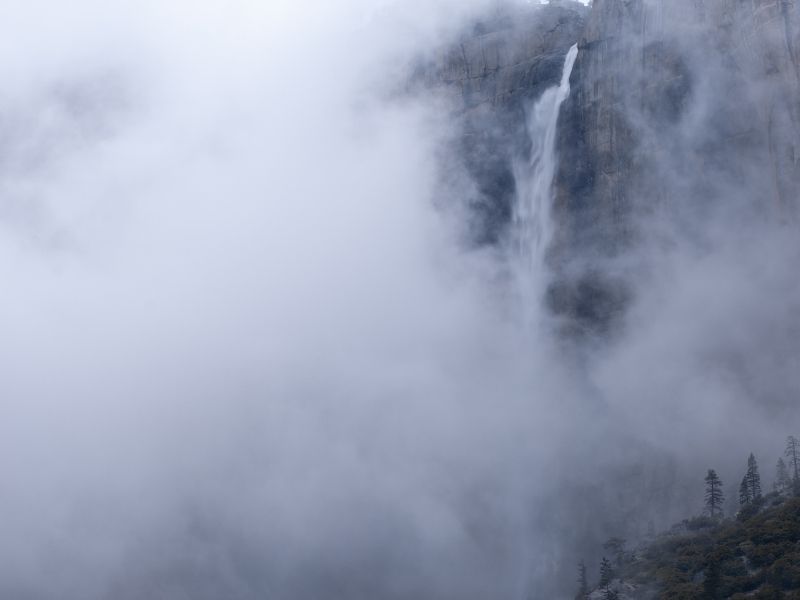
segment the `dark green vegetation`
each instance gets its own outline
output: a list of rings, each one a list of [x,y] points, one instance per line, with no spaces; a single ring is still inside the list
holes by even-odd
[[[658,589],[650,597],[676,599],[757,598],[761,599],[788,598],[800,599],[800,498],[784,498],[774,492],[751,504],[748,510],[740,512],[736,519],[717,521],[707,517],[699,517],[684,521],[684,533],[663,536],[649,546],[620,572],[621,577],[637,586]]]
[[[624,550],[624,540],[612,539],[605,545],[609,557],[602,560],[600,582],[590,596],[580,590],[575,598],[655,599],[684,600],[695,599],[800,599],[800,467],[800,444],[794,436],[787,440],[786,459],[778,461],[772,492],[763,495],[756,458],[750,455],[740,489],[738,513],[727,518],[722,517],[722,483],[713,468],[706,475],[705,514],[686,520],[633,551]]]

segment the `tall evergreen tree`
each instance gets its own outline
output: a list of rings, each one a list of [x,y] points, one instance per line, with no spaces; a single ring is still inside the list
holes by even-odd
[[[614,575],[613,568],[611,562],[604,556],[601,561],[600,574],[600,579],[599,586],[602,588],[606,588],[610,585]]]
[[[709,469],[705,479],[706,485],[705,504],[712,518],[722,515],[722,509],[724,498],[721,481],[714,469]]]
[[[600,580],[599,587],[602,588],[603,594],[603,600],[617,600],[618,594],[610,587],[614,577],[613,568],[610,561],[605,557],[602,558],[600,573]]]
[[[761,482],[756,459],[753,453],[751,453],[748,459],[748,466],[745,478],[751,500],[754,501],[758,500],[762,495]]]
[[[590,592],[588,584],[587,574],[587,570],[584,562],[582,560],[578,565],[578,580],[579,589],[575,597],[575,600],[586,600]]]
[[[800,440],[794,436],[789,436],[787,439],[787,444],[785,454],[789,462],[792,478],[793,493],[796,495],[800,495]]]
[[[739,489],[739,502],[740,506],[744,506],[750,504],[751,498],[749,488],[747,481],[747,476],[745,475],[742,480]]]
[[[792,492],[792,481],[786,464],[783,458],[779,458],[776,467],[776,478],[774,486],[775,491],[783,494]]]

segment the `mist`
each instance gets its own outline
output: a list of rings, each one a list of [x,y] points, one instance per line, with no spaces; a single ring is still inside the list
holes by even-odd
[[[0,511],[4,515],[0,559],[0,596],[12,598],[280,598],[561,598],[571,589],[574,562],[623,527],[642,528],[655,517],[662,528],[696,508],[668,495],[651,499],[661,477],[702,497],[702,475],[713,465],[728,484],[750,450],[771,466],[785,436],[797,431],[799,288],[794,270],[800,251],[794,224],[770,216],[751,220],[747,189],[726,205],[710,199],[694,229],[683,227],[697,193],[675,184],[686,204],[637,214],[638,252],[606,259],[582,254],[580,263],[624,276],[633,298],[612,335],[569,340],[541,299],[522,307],[504,250],[465,244],[462,193],[475,183],[440,156],[460,127],[447,93],[405,93],[413,60],[439,52],[497,4],[477,1],[193,2],[106,3],[78,0],[69,7],[40,0],[11,5],[0,25],[0,277],[4,283],[0,344]],[[673,155],[656,157],[666,180],[687,179]],[[620,482],[645,490],[619,503]]]

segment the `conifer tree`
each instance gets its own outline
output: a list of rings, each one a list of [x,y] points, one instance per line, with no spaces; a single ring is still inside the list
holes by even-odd
[[[751,501],[757,501],[762,495],[761,482],[757,462],[755,456],[751,453],[748,459],[748,466],[745,478]]]
[[[578,581],[579,589],[575,597],[575,600],[586,600],[590,592],[588,587],[587,570],[584,562],[582,560],[578,565]]]
[[[744,506],[750,504],[751,500],[749,489],[747,482],[747,476],[745,475],[742,480],[740,485],[739,492],[739,502],[740,506]]]
[[[789,436],[787,439],[787,444],[785,454],[789,462],[789,466],[792,476],[792,481],[793,493],[796,495],[800,495],[800,440],[794,436]]]
[[[713,469],[709,469],[705,480],[706,484],[705,503],[711,517],[714,518],[718,515],[721,516],[724,499],[721,480]]]
[[[601,563],[600,574],[601,576],[599,586],[603,591],[603,600],[615,600],[618,598],[618,594],[611,588],[611,584],[614,577],[614,572],[610,561],[604,556]]]
[[[600,574],[600,579],[599,586],[602,588],[608,588],[608,587],[613,579],[613,568],[610,561],[604,556],[601,561]]]
[[[776,478],[774,486],[775,491],[782,494],[789,493],[792,491],[792,483],[788,468],[783,458],[779,458],[776,467]]]

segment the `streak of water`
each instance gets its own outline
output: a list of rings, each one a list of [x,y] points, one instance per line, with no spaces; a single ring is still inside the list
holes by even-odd
[[[532,108],[528,116],[527,129],[531,144],[530,156],[516,167],[517,194],[513,217],[512,232],[512,259],[515,269],[515,277],[523,303],[526,322],[530,323],[537,311],[547,284],[545,256],[553,237],[554,224],[552,219],[553,181],[557,165],[556,136],[560,108],[570,93],[570,78],[578,53],[578,48],[575,44],[566,55],[560,84],[546,90]]]

